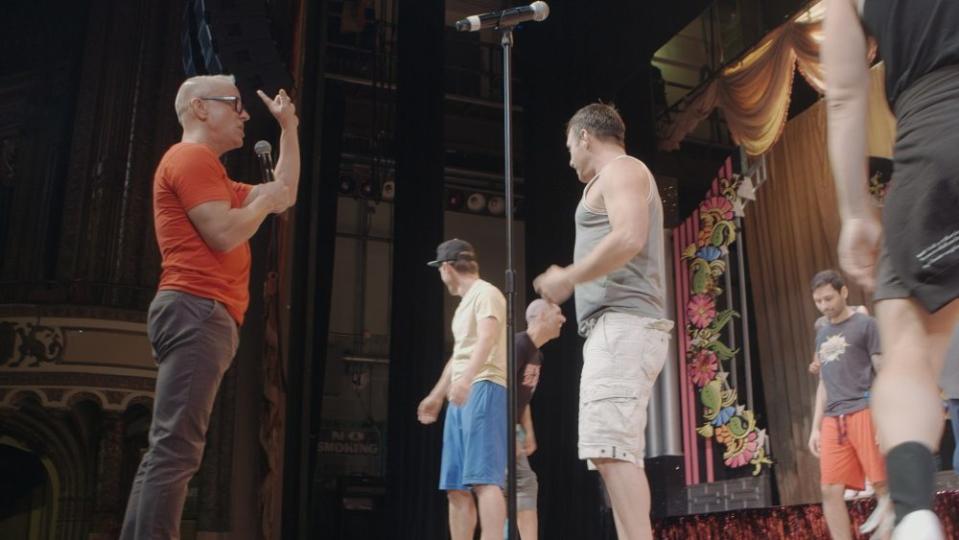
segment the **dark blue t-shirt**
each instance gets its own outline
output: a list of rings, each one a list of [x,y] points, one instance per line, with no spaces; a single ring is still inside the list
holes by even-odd
[[[868,407],[869,392],[875,373],[872,363],[871,357],[881,353],[878,329],[875,318],[855,312],[851,317],[837,324],[827,323],[818,329],[816,340],[816,351],[821,363],[821,370],[820,374],[826,390],[826,406],[824,412],[826,416],[838,416],[858,411]]]

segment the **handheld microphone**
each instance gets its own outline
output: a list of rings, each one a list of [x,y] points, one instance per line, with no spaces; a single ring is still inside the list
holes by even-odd
[[[264,183],[274,181],[274,167],[272,155],[272,145],[267,141],[261,140],[254,144],[254,151],[258,158],[260,164],[261,174],[261,181]]]
[[[537,1],[527,6],[519,6],[498,11],[494,11],[482,14],[470,16],[455,23],[456,30],[462,32],[467,31],[471,32],[483,29],[512,26],[529,21],[543,21],[549,16],[549,7],[544,1]]]

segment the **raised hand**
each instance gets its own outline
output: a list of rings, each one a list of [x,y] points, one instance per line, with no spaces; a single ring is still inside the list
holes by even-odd
[[[299,120],[296,114],[295,106],[285,90],[280,89],[275,98],[271,99],[261,90],[257,90],[257,94],[274,117],[283,129],[297,128]]]

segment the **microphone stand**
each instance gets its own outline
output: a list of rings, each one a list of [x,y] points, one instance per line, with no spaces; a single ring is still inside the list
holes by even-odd
[[[511,54],[513,43],[513,26],[496,26],[501,33],[501,41],[503,62],[504,138],[504,170],[506,229],[506,273],[505,277],[507,306],[506,328],[507,350],[507,421],[508,453],[507,482],[508,540],[518,540],[516,465],[517,384],[515,338],[515,273],[513,259],[513,186],[511,110],[512,106],[511,83]]]

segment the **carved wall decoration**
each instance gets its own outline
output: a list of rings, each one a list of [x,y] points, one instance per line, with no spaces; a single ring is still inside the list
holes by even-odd
[[[52,409],[68,409],[78,402],[87,401],[95,403],[102,411],[124,411],[133,406],[144,406],[151,409],[154,396],[153,391],[135,390],[118,391],[92,387],[83,387],[66,389],[39,385],[25,385],[19,386],[11,382],[9,377],[0,376],[0,382],[5,388],[0,389],[0,409],[16,408],[29,401],[34,402],[45,408]]]
[[[0,367],[38,367],[44,364],[56,364],[62,361],[66,346],[66,339],[62,328],[31,323],[22,323],[7,321],[0,321]]]
[[[49,393],[44,389],[25,389],[5,394],[4,399],[12,399],[12,406],[0,406],[0,437],[4,443],[34,454],[45,467],[54,504],[49,504],[47,533],[40,538],[60,538],[70,540],[102,540],[118,538],[127,493],[140,453],[127,453],[124,438],[129,421],[135,421],[139,413],[129,414],[103,410],[98,406],[100,397],[91,392],[72,392],[72,397],[59,394],[65,408],[49,407]]]

